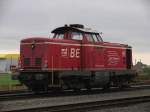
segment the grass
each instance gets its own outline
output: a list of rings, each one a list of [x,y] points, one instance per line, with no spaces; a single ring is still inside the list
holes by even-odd
[[[149,75],[142,73],[143,74],[139,74],[136,78],[135,81],[137,82],[135,83],[144,84],[150,84],[150,75]]]
[[[18,90],[22,90],[26,89],[26,87],[22,85],[21,86],[18,80],[12,80],[11,75],[12,74],[5,73],[1,74],[3,73],[0,73],[0,91],[9,91]]]
[[[1,74],[0,75],[0,86],[12,86],[20,83],[18,82],[20,81],[14,80],[11,79],[11,74],[5,73]]]
[[[139,74],[137,78],[140,80],[150,80],[150,75],[144,74],[140,75]]]

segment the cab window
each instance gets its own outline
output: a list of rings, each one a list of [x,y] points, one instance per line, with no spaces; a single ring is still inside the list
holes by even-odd
[[[83,37],[82,33],[76,32],[71,32],[71,39],[76,40],[82,40],[83,38]]]
[[[92,34],[92,36],[95,42],[96,42],[100,41],[98,40],[96,35],[94,34]]]
[[[103,42],[103,41],[100,35],[96,35],[96,36],[99,41],[99,42]]]
[[[90,34],[86,34],[86,37],[89,42],[94,42],[93,36]]]
[[[64,39],[64,34],[55,34],[54,37],[56,39]]]

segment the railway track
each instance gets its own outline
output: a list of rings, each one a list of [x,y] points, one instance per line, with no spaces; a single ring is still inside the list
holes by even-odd
[[[9,90],[5,91],[7,90],[3,91],[0,91],[0,95],[6,94],[19,93],[27,92],[29,90],[25,89],[23,90],[21,89],[19,90]]]
[[[80,103],[68,104],[66,105],[52,106],[43,107],[29,108],[17,110],[3,111],[6,112],[79,112],[77,111],[82,112],[80,111],[85,112],[90,110],[94,110],[107,108],[124,106],[133,105],[141,103],[150,102],[150,96],[141,96],[137,97],[123,98],[110,100],[96,101]]]
[[[46,93],[35,94],[34,92],[28,91],[21,91],[11,92],[0,94],[0,101],[6,101],[15,100],[19,100],[31,98],[33,99],[36,98],[54,97],[72,96],[85,95],[99,94],[108,93],[120,92],[131,91],[145,89],[150,89],[150,85],[136,85],[134,86],[130,87],[132,88],[127,88],[123,90],[121,90],[117,88],[112,88],[106,91],[105,91],[100,88],[94,88],[92,91],[82,90],[78,92],[70,91],[72,90],[67,91],[63,91],[59,92],[61,91],[52,92],[50,91]]]
[[[24,92],[19,92],[13,93],[15,92],[10,93],[12,92],[3,94],[0,95],[0,101],[13,100],[20,99],[33,97],[31,96],[35,94],[32,92],[26,91],[22,91]]]

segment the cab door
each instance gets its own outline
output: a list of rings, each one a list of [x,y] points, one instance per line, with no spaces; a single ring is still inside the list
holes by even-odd
[[[104,66],[104,54],[103,54],[104,52],[103,43],[101,39],[97,39],[99,38],[95,35],[97,34],[87,33],[85,33],[83,42],[82,43],[82,68],[84,68],[86,70],[99,70],[99,68],[103,68]],[[93,36],[94,34],[95,36],[95,37]]]
[[[94,68],[96,69],[105,67],[104,66],[104,49],[102,39],[100,39],[99,35],[93,34],[91,34],[93,38],[94,42],[93,56]]]
[[[86,33],[84,35],[84,39],[82,45],[82,55],[83,53],[82,58],[82,65],[85,70],[93,70],[94,65],[93,67],[94,64],[93,59],[94,54],[93,56],[94,51],[93,53],[94,49],[94,41],[92,37],[91,38],[90,34]]]

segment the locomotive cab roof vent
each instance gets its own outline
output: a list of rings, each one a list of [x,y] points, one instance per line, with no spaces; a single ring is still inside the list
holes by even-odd
[[[83,30],[84,26],[85,25],[80,24],[70,24],[70,27],[82,28]]]

